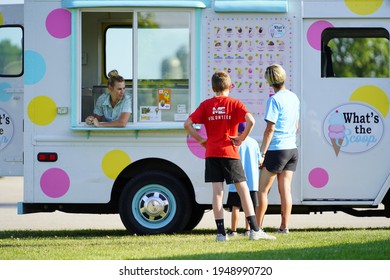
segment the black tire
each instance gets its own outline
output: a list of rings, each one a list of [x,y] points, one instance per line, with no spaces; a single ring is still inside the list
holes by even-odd
[[[382,202],[385,208],[384,211],[385,211],[385,215],[384,216],[388,218],[390,218],[390,190],[388,190],[387,193],[384,198]]]
[[[121,195],[119,205],[119,213],[122,221],[127,230],[131,233],[140,234],[162,234],[182,231],[188,223],[191,214],[192,202],[184,185],[170,174],[156,171],[151,171],[139,175],[135,177],[127,183]]]
[[[202,219],[204,215],[205,210],[196,203],[193,203],[192,212],[191,211],[191,216],[188,223],[184,229],[185,230],[193,230],[199,223]]]

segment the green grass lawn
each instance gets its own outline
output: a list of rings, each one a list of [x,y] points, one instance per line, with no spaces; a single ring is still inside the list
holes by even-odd
[[[159,259],[166,260],[243,260],[247,259],[278,260],[390,260],[390,227],[373,229],[297,229],[286,235],[277,235],[277,240],[265,240],[251,241],[246,237],[240,236],[231,238],[227,243],[215,242],[215,230],[196,230],[179,234],[165,235],[133,236],[123,230],[73,230],[51,231],[0,231],[0,260],[155,260]]]

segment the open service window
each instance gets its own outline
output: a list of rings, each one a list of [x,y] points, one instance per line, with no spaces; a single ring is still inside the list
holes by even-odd
[[[389,78],[389,32],[383,28],[327,28],[322,33],[321,71],[321,76],[325,78]]]
[[[18,77],[22,76],[23,72],[23,30],[22,26],[16,25],[5,25],[0,27],[0,77]]]
[[[85,118],[96,113],[95,107],[99,97],[103,95],[110,99],[110,93],[107,82],[109,71],[116,70],[125,80],[125,93],[131,102],[131,115],[125,129],[145,129],[182,128],[182,124],[189,115],[191,92],[190,80],[191,74],[191,49],[193,21],[193,12],[189,10],[161,10],[129,9],[111,10],[89,9],[81,12],[81,53],[79,54],[81,67],[81,95],[79,107],[81,112],[76,123],[77,128],[95,128],[85,123]]]

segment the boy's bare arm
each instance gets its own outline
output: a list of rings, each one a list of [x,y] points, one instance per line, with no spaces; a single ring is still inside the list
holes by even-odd
[[[248,113],[245,115],[246,125],[244,131],[238,136],[229,136],[229,137],[231,140],[233,145],[236,146],[240,146],[241,144],[246,138],[249,135],[253,128],[255,123],[255,119],[253,117],[250,113]]]
[[[206,141],[208,140],[199,135],[197,131],[193,126],[194,123],[193,122],[189,117],[185,122],[184,125],[184,127],[186,130],[190,135],[192,137],[196,140],[204,147],[206,146]]]

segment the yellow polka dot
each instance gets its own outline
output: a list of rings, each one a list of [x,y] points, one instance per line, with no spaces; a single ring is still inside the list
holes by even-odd
[[[344,0],[348,8],[353,12],[360,15],[368,15],[373,13],[377,11],[381,6],[383,2],[383,0]]]
[[[34,124],[44,126],[49,124],[55,119],[56,115],[56,103],[50,98],[46,96],[38,96],[33,99],[30,102],[28,106],[28,116],[30,119]]]
[[[131,163],[131,160],[127,153],[123,151],[119,150],[112,150],[105,155],[102,161],[102,167],[104,174],[108,177],[112,179],[116,179],[120,172]]]
[[[389,99],[386,93],[381,89],[373,85],[367,85],[362,87],[361,87],[356,90],[352,94],[350,98],[350,101],[354,101],[363,102],[368,104],[377,109],[382,115],[385,118],[389,111]]]

